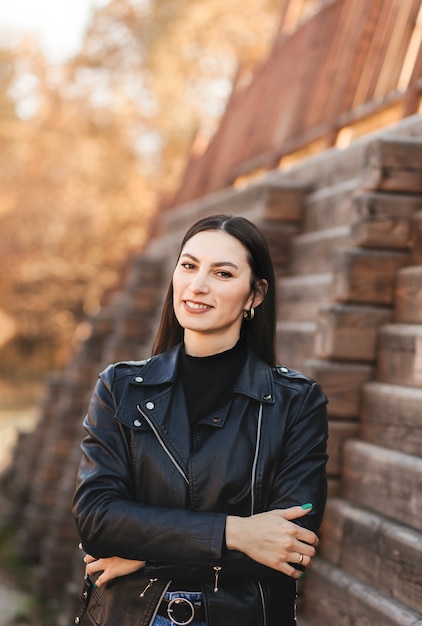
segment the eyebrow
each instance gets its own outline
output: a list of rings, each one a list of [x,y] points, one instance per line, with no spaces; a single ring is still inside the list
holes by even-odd
[[[235,263],[228,261],[220,261],[222,262],[218,262],[212,263],[212,267],[217,267],[228,266],[232,267],[236,269],[239,269],[237,265]],[[200,260],[193,255],[189,253],[186,252],[181,255],[181,259],[183,257],[189,257],[189,258],[197,263],[200,263]]]

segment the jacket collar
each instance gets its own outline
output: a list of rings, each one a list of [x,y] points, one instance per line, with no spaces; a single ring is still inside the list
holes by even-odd
[[[265,403],[274,403],[274,398],[273,379],[271,367],[256,355],[252,350],[248,349],[246,360],[237,380],[234,387],[234,392],[239,393]],[[181,343],[170,350],[154,357],[144,362],[137,375],[132,378],[132,383],[137,384],[149,385],[153,386],[174,383],[176,376],[178,358],[182,347]]]

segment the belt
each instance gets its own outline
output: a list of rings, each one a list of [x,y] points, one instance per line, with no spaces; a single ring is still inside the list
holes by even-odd
[[[205,622],[205,612],[201,601],[194,602],[181,597],[169,600],[164,597],[160,604],[157,613],[157,614],[168,619],[173,623],[179,626],[184,626],[194,622]]]

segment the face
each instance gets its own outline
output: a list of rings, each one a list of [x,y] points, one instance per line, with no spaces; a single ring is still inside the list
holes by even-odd
[[[173,274],[173,298],[174,310],[177,320],[184,329],[185,348],[188,354],[199,356],[214,354],[233,347],[239,339],[244,310],[249,310],[251,306],[256,306],[262,301],[262,297],[254,295],[251,285],[251,269],[248,262],[246,249],[236,238],[223,231],[203,231],[195,235],[185,244]]]

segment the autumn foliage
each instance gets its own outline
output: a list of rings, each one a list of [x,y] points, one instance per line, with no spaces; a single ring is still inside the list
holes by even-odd
[[[18,46],[2,45],[0,55],[0,374],[13,376],[24,370],[27,377],[37,377],[52,368],[62,367],[68,357],[78,324],[100,307],[109,292],[115,288],[130,257],[144,246],[153,216],[177,188],[192,140],[206,144],[221,114],[235,76],[245,78],[268,49],[277,30],[280,5],[276,0],[204,0],[198,3],[187,0],[114,0],[93,14],[79,55],[60,65],[48,63],[33,40],[20,41]]]

